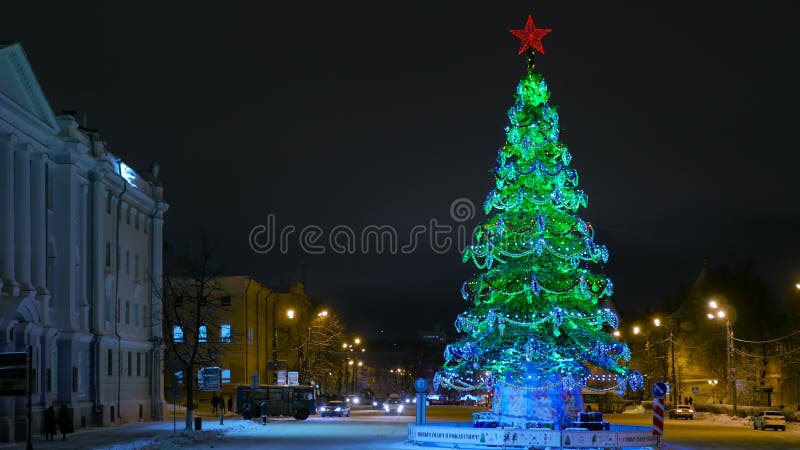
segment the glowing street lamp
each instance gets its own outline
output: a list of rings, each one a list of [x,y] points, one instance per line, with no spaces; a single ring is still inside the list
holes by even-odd
[[[735,376],[736,370],[734,366],[734,337],[732,325],[725,310],[720,308],[718,304],[715,300],[709,300],[708,305],[711,309],[716,311],[715,313],[711,312],[707,313],[707,317],[712,320],[716,319],[725,320],[726,330],[727,358],[727,373],[729,388],[731,394],[734,417],[737,412],[737,396]]]
[[[632,331],[634,335],[637,335],[641,333],[641,328],[637,325],[635,326],[633,326]]]

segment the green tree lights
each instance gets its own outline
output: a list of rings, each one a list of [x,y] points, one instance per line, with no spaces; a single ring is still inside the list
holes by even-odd
[[[548,104],[550,93],[542,75],[534,70],[530,51],[528,72],[518,85],[514,104],[509,111],[505,145],[499,150],[495,172],[495,188],[488,193],[484,207],[489,218],[475,230],[475,242],[464,251],[464,261],[472,261],[481,272],[463,284],[462,295],[473,307],[457,317],[456,327],[465,337],[445,349],[445,365],[434,381],[447,387],[463,390],[495,388],[495,402],[499,400],[497,388],[504,385],[503,403],[509,405],[508,389],[520,392],[545,392],[555,388],[563,393],[586,387],[607,390],[622,390],[629,381],[634,390],[641,386],[641,374],[629,372],[625,365],[630,359],[630,350],[609,333],[618,327],[618,319],[610,303],[613,287],[611,280],[592,268],[609,260],[606,246],[595,243],[593,227],[577,215],[579,208],[587,206],[588,196],[578,188],[579,175],[570,165],[572,157],[566,146],[560,142],[558,112]],[[521,415],[536,418],[529,404]]]

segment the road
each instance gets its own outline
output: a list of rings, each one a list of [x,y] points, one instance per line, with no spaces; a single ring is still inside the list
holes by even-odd
[[[253,421],[246,421],[236,418],[228,418],[222,426],[217,419],[206,416],[203,423],[204,432],[191,434],[197,438],[193,441],[184,440],[182,447],[187,448],[223,450],[261,447],[287,449],[383,449],[402,450],[420,449],[406,443],[408,423],[414,420],[413,407],[403,416],[385,416],[382,411],[355,410],[350,418],[323,418],[312,415],[306,422],[287,419],[272,420],[265,426]],[[667,420],[665,446],[666,450],[705,449],[800,449],[800,424],[790,424],[787,432],[757,431],[743,421],[736,422],[728,418],[713,416],[692,421]],[[112,428],[82,430],[68,437],[68,442],[48,442],[37,436],[34,441],[34,449],[70,450],[111,449],[117,450],[136,449],[179,449],[172,441],[172,421],[157,423],[131,424]],[[451,406],[431,406],[428,411],[428,419],[433,422],[469,421],[475,408]],[[648,426],[651,422],[650,414],[609,414],[605,418],[613,423]],[[23,450],[25,444],[0,447]],[[183,423],[179,418],[177,425],[179,432]],[[213,437],[223,431],[225,435]]]

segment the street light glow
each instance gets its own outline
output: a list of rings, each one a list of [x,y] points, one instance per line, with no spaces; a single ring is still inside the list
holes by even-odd
[[[354,343],[358,345],[359,344],[361,343],[361,339],[357,337],[357,338],[354,339]]]
[[[326,317],[328,316],[328,312],[327,310],[323,310],[316,315],[319,317]]]
[[[613,333],[614,336],[616,337],[620,337],[621,334],[619,330],[615,330]]]
[[[288,309],[286,313],[288,318],[291,319],[293,319],[295,316],[295,311],[292,309]]]
[[[640,327],[638,326],[634,326],[632,330],[633,334],[638,335],[641,331]]]
[[[718,306],[716,301],[712,300],[708,302],[709,306],[710,307],[713,309],[716,309]]]
[[[721,310],[720,309],[717,313],[717,317],[722,318],[724,318],[726,315],[725,311]]]
[[[348,363],[348,365],[353,365],[354,361],[353,360],[349,360]]]
[[[653,321],[654,325],[657,327],[659,327],[661,324],[661,322],[659,318],[655,318]]]
[[[711,313],[707,313],[707,317],[710,319],[714,319],[714,315]]]

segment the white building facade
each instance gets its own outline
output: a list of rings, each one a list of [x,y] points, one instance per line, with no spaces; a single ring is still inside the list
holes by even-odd
[[[163,419],[163,390],[160,280],[162,276],[163,216],[168,207],[157,179],[157,166],[143,178],[109,151],[97,132],[80,127],[73,114],[54,115],[19,44],[0,44],[0,352],[33,350],[33,434],[40,434],[43,412],[49,405],[67,404],[76,427]],[[22,397],[0,397],[0,442],[24,441],[26,435],[26,399]]]

